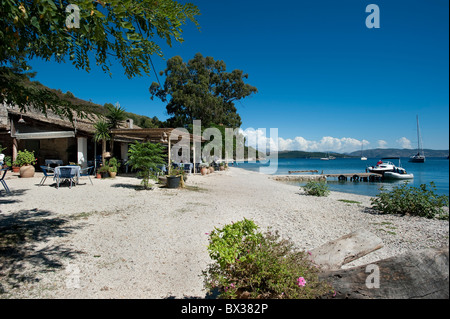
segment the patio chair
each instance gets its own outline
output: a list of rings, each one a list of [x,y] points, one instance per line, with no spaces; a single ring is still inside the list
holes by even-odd
[[[61,167],[59,173],[57,181],[57,187],[58,189],[61,181],[62,180],[71,182],[70,183],[69,189],[70,188],[72,187],[72,183],[76,184],[74,180],[75,175],[72,174],[72,169],[69,167]]]
[[[186,173],[191,174],[193,169],[193,164],[191,163],[185,163],[183,168],[185,172]]]
[[[0,172],[0,181],[4,188],[6,192],[6,193],[10,193],[10,191],[4,179],[7,172],[8,168],[4,168],[6,169],[1,169]]]
[[[47,177],[51,177],[55,175],[52,173],[50,173],[51,168],[47,166],[40,166],[41,170],[42,170],[44,175],[39,184],[39,186],[43,186]]]
[[[85,177],[86,175],[89,179],[91,183],[92,186],[93,184],[93,183],[90,176],[93,174],[93,171],[95,167],[93,165],[92,167],[88,167],[80,170],[80,177]]]

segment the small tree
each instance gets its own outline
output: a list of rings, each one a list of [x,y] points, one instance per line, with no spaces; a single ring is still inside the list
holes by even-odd
[[[149,189],[149,180],[156,177],[156,173],[161,170],[157,166],[165,164],[165,159],[164,148],[159,144],[154,144],[150,142],[142,143],[137,142],[131,145],[129,151],[128,150],[129,159],[127,163],[131,165],[132,169],[138,170],[138,176],[142,177],[143,179],[142,183],[145,189]]]
[[[117,129],[122,121],[126,120],[126,113],[124,108],[120,106],[119,102],[115,106],[109,103],[108,103],[104,105],[107,108],[108,112],[105,117],[109,126],[109,129]],[[114,153],[114,138],[115,137],[111,136],[110,141],[110,148],[111,154],[113,157]]]
[[[105,165],[106,141],[110,140],[110,132],[109,125],[106,121],[101,120],[94,124],[95,133],[94,134],[94,140],[97,142],[101,141],[102,143],[102,163],[104,167]]]

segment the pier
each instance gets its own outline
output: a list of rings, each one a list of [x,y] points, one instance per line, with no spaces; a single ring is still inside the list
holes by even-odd
[[[280,181],[297,181],[301,182],[308,181],[325,181],[329,178],[336,178],[340,181],[364,182],[374,182],[383,180],[383,175],[376,173],[364,173],[366,172],[358,173],[340,173],[326,174],[322,172],[321,174],[303,175],[279,175],[271,177],[275,180]],[[318,171],[290,171],[289,174],[300,172],[311,172],[313,173]]]
[[[339,181],[348,181],[348,180],[357,182],[358,181],[380,181],[384,178],[382,174],[374,173],[340,173],[338,174],[322,174],[327,178],[338,178]]]

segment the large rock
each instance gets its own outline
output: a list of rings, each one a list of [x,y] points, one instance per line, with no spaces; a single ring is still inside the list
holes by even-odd
[[[344,270],[330,271],[321,274],[320,278],[329,282],[333,287],[336,293],[335,298],[364,299],[449,299],[449,251],[448,247],[444,249],[431,249],[417,252],[413,252],[383,260],[367,265]]]

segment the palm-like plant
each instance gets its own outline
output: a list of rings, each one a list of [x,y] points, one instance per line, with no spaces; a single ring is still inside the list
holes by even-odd
[[[109,125],[106,121],[102,120],[100,120],[94,124],[94,130],[95,128],[94,136],[94,140],[97,142],[101,141],[102,143],[102,163],[104,167],[105,165],[106,141],[110,140],[110,129]]]
[[[156,173],[161,170],[157,166],[165,164],[165,152],[163,147],[159,144],[154,144],[150,142],[142,143],[136,142],[130,146],[128,153],[129,155],[129,159],[127,163],[134,169],[138,170],[138,176],[143,178],[142,184],[143,184],[145,189],[149,189],[149,182],[150,178],[155,177]]]
[[[109,103],[105,104],[106,109],[107,108],[108,112],[105,116],[110,129],[115,129],[119,127],[120,122],[124,121],[127,118],[125,109],[121,107],[119,103],[118,102],[115,106]],[[111,136],[110,141],[110,147],[111,155],[113,155],[114,147],[114,138],[115,137]]]

